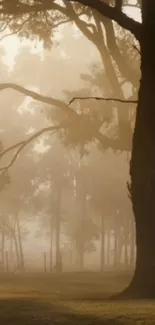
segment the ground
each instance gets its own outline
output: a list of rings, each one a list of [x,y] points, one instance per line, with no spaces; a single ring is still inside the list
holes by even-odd
[[[5,325],[82,325],[135,325],[155,325],[155,301],[133,301],[119,302],[106,301],[105,298],[122,290],[129,282],[129,275],[114,275],[112,274],[104,275],[92,273],[77,274],[64,274],[60,276],[45,274],[6,275],[0,276],[0,324]]]

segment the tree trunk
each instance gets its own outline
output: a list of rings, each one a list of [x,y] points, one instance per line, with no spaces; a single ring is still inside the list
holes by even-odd
[[[117,217],[117,213],[114,217],[114,258],[113,265],[115,269],[118,268],[119,264],[119,242],[120,232],[120,228],[119,221]]]
[[[53,262],[53,226],[52,217],[51,215],[50,226],[50,272],[52,272]]]
[[[57,190],[57,200],[56,223],[55,232],[56,230],[56,261],[55,268],[56,272],[61,272],[62,270],[61,260],[60,243],[60,232],[61,218],[60,213],[61,215],[61,207],[60,209],[61,201],[61,190],[59,187]]]
[[[20,264],[20,270],[23,271],[24,269],[24,259],[23,250],[22,243],[21,232],[19,220],[19,218],[17,215],[16,222],[17,230],[18,242],[19,248]]]
[[[111,258],[111,235],[110,226],[108,226],[107,230],[106,234],[107,232],[107,256],[106,260],[107,268],[111,267],[110,266]]]
[[[117,232],[115,228],[114,235],[114,255],[113,264],[115,270],[117,267]]]
[[[82,271],[83,271],[84,265],[84,252],[83,239],[83,235],[82,233],[82,237],[78,245],[78,258],[79,270]]]
[[[104,231],[104,217],[102,214],[101,219],[101,254],[100,259],[101,257],[100,262],[100,271],[102,272],[104,271],[105,261],[105,238],[104,234],[105,236]]]
[[[2,230],[2,234],[1,232],[2,237],[1,246],[1,270],[4,271],[5,271],[5,234],[3,228]]]
[[[129,262],[128,247],[128,233],[127,229],[124,229],[124,265],[125,269],[128,269]]]
[[[16,265],[15,269],[19,269],[20,267],[20,262],[19,251],[17,239],[15,229],[14,229],[12,233],[13,238],[14,242],[15,253],[16,257]]]
[[[76,245],[77,261],[78,268],[81,272],[83,270],[84,266],[85,248],[85,234],[86,230],[85,228],[86,210],[86,194],[84,190],[82,188],[81,191],[79,191],[77,190],[78,199],[77,197],[80,207],[79,212],[79,216],[78,216],[80,220],[79,219],[78,230],[78,237],[76,241]]]
[[[131,220],[130,229],[130,265],[131,269],[133,269],[135,264],[135,224],[133,220]]]
[[[9,241],[10,239],[9,246],[9,258],[11,266],[12,266],[13,258],[13,239],[12,232],[10,232],[10,234]]]
[[[155,98],[155,18],[155,1],[147,0],[142,0],[142,13],[143,23],[140,43],[141,47],[141,77],[137,113],[133,142],[132,156],[130,169],[131,179],[131,193],[136,225],[136,244],[137,248],[136,269],[131,283],[124,293],[127,297],[142,298],[146,299],[155,298],[155,108],[154,104]]]

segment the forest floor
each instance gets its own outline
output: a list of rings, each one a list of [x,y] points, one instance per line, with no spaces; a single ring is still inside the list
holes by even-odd
[[[122,290],[127,285],[130,280],[129,276],[122,275],[104,275],[92,273],[84,273],[78,274],[72,273],[59,276],[47,274],[22,274],[4,275],[0,276],[0,324],[3,325],[93,325],[116,325],[120,324],[125,325],[155,325],[155,301],[124,301],[114,302],[103,299]]]

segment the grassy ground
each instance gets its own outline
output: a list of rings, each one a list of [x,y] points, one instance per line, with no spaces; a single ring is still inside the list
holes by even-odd
[[[99,274],[86,274],[64,274],[60,276],[53,275],[53,276],[42,274],[8,275],[0,277],[0,325],[70,325],[115,325],[119,324],[130,325],[155,325],[155,301],[119,302],[101,301],[105,298],[114,293],[121,291],[128,283],[130,277],[121,275],[119,276],[113,275],[103,276]]]

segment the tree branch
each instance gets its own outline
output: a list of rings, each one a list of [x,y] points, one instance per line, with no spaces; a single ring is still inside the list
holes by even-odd
[[[90,96],[86,97],[75,97],[70,100],[68,104],[68,106],[76,100],[89,100],[94,99],[92,100],[108,101],[113,101],[121,103],[123,103],[128,104],[126,103],[132,104],[136,104],[139,102],[136,100],[126,100],[117,98],[99,97]]]
[[[64,2],[66,3],[67,14],[68,14],[70,18],[74,21],[76,25],[79,29],[91,42],[95,43],[96,37],[94,37],[94,32],[95,26],[92,24],[91,28],[93,25],[92,33],[89,28],[88,28],[90,24],[88,24],[82,20],[80,18],[76,13],[74,10],[73,6],[72,5],[69,1]]]
[[[47,96],[41,95],[40,94],[25,88],[19,85],[12,83],[0,83],[0,91],[2,91],[6,89],[12,89],[23,94],[32,98],[35,100],[40,101],[46,104],[53,105],[51,106],[56,106],[63,110],[68,116],[72,117],[77,115],[77,113],[66,105],[64,102],[58,99]]]
[[[21,86],[11,83],[0,83],[0,91],[7,89],[12,89],[24,94],[24,95],[32,97],[34,99],[50,105],[54,105],[63,110],[67,115],[68,119],[60,124],[56,126],[52,126],[41,129],[26,140],[17,143],[4,150],[0,155],[0,159],[7,153],[14,149],[19,148],[16,152],[10,163],[6,166],[0,169],[2,172],[1,176],[6,173],[16,160],[21,152],[25,147],[27,145],[35,139],[41,135],[46,132],[59,130],[63,128],[69,127],[74,120],[74,122],[82,117],[75,111],[69,107],[76,99],[85,100],[92,99],[96,100],[115,101],[123,103],[137,103],[137,100],[124,100],[116,98],[93,97],[75,97],[71,99],[67,106],[63,101],[50,97],[41,95],[33,91],[27,89]],[[120,139],[114,140],[109,138],[98,130],[94,130],[94,136],[102,145],[104,149],[111,148],[115,150],[121,150],[128,151],[132,149],[127,146],[123,147],[120,146]]]
[[[119,49],[117,44],[116,37],[113,24],[112,21],[109,20],[104,17],[102,17],[102,23],[104,27],[106,35],[107,45],[108,50],[111,56],[115,62],[119,70],[123,77],[130,81],[136,86],[137,86],[136,81],[137,83],[138,77],[139,77],[134,69],[132,69],[131,64],[129,64],[125,57],[122,55],[120,49]]]
[[[93,9],[97,10],[100,14],[116,22],[122,27],[128,30],[132,33],[133,33],[135,37],[139,40],[140,39],[141,31],[141,23],[138,22],[129,17],[124,13],[116,8],[117,7],[112,7],[107,4],[101,0],[93,1],[95,0],[72,0],[72,2],[77,2],[92,8]]]
[[[28,139],[21,142],[19,142],[10,147],[5,150],[0,154],[0,158],[1,158],[5,155],[10,151],[11,151],[16,148],[18,148],[15,154],[10,162],[7,166],[0,168],[0,171],[4,171],[0,174],[0,178],[4,173],[6,173],[8,170],[14,163],[23,149],[30,143],[40,136],[46,132],[52,131],[56,131],[56,132],[61,129],[69,127],[70,122],[68,121],[69,120],[65,121],[60,124],[59,125],[46,127],[38,131],[28,138]]]
[[[122,27],[128,30],[135,35],[135,36],[138,40],[140,39],[141,29],[141,23],[138,22],[129,17],[121,11],[114,7],[112,7],[107,4],[101,0],[72,0],[72,2],[80,3],[81,4],[89,7],[96,10],[101,14],[106,17],[113,20],[119,24]],[[53,1],[44,1],[41,3],[33,5],[29,5],[21,2],[19,6],[8,6],[7,9],[3,8],[2,3],[1,4],[0,14],[16,16],[17,15],[34,12],[39,12],[49,10],[61,10],[66,16],[66,9]]]
[[[0,153],[0,160],[4,155],[5,154],[21,146],[24,142],[25,141],[20,141],[22,142],[19,142],[9,147]],[[0,169],[1,171],[1,167]]]
[[[25,24],[35,16],[36,12],[33,12],[35,13],[31,13],[33,14],[29,16],[17,29],[12,32],[9,33],[4,35],[0,38],[0,42],[1,41],[6,38],[13,35],[17,34],[17,36],[20,31],[21,31]],[[8,26],[5,27],[9,27],[9,23]]]
[[[115,0],[115,8],[120,11],[122,10],[123,0]]]

